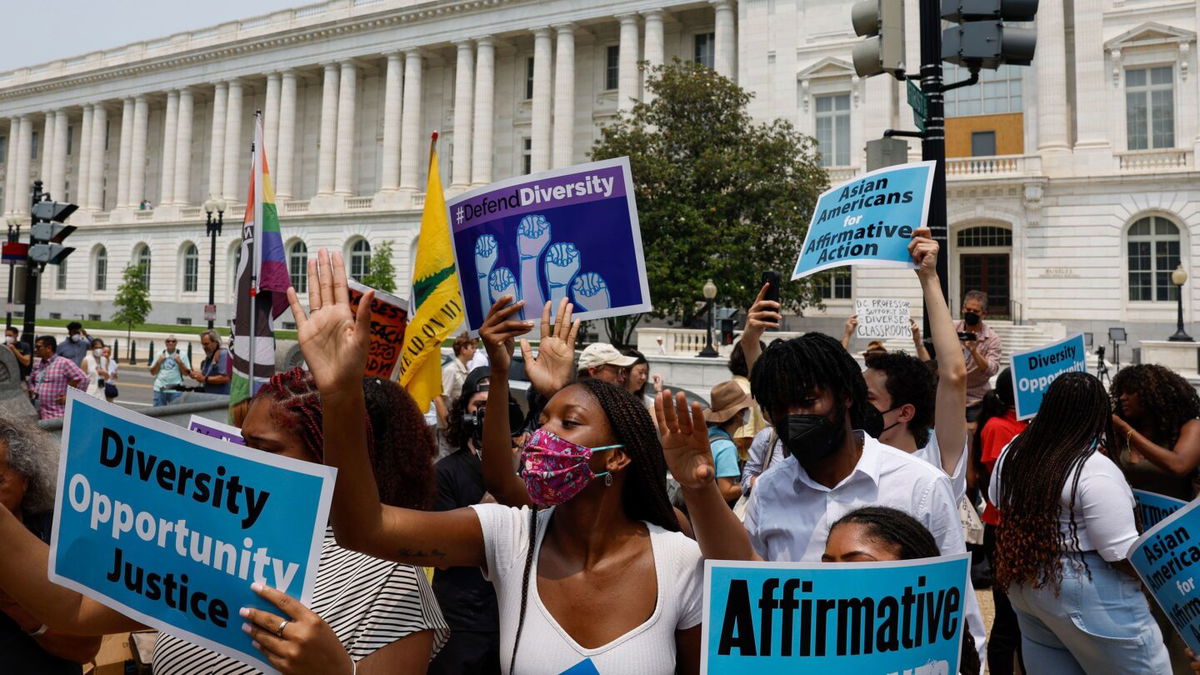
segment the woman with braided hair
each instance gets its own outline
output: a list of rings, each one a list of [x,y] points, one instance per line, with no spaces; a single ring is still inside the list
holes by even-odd
[[[1163,366],[1155,364],[1132,365],[1120,370],[1113,379],[1110,392],[1115,407],[1112,422],[1126,449],[1121,453],[1121,464],[1132,487],[1188,501],[1196,494],[1193,482],[1200,464],[1200,398],[1195,390],[1183,377]]]
[[[423,572],[415,567],[383,561],[339,547],[329,529],[321,546],[311,610],[275,589],[256,586],[256,591],[276,605],[279,611],[244,610],[245,629],[252,634],[266,660],[283,673],[424,673],[430,658],[446,639],[448,630]],[[357,382],[368,405],[358,415],[359,426],[371,430],[368,446],[380,496],[388,503],[411,508],[426,508],[431,497],[434,441],[411,397],[395,383],[374,378]],[[18,599],[43,623],[72,634],[99,635],[141,629],[141,624],[72,590],[50,583],[46,576],[48,548],[32,535],[23,535],[20,523],[0,513],[0,537],[6,548],[0,559],[0,587]],[[322,402],[311,375],[298,367],[273,376],[254,396],[240,430],[248,447],[302,461],[321,462],[324,451]],[[165,632],[161,633],[154,649],[154,672],[158,675],[253,675],[256,668]]]
[[[1029,673],[1166,673],[1172,670],[1163,639],[1126,557],[1137,535],[1132,494],[1120,470],[1110,457],[1114,436],[1107,396],[1099,380],[1085,373],[1067,373],[1058,377],[1047,390],[1036,418],[1002,453],[989,488],[991,499],[1003,515],[996,540],[996,582],[1006,588],[1021,627],[1023,659]]]
[[[678,531],[680,527],[666,494],[664,457],[647,410],[628,391],[597,380],[568,385],[578,323],[571,323],[571,305],[561,301],[554,332],[550,325],[550,304],[544,308],[538,359],[524,340],[521,345],[530,382],[541,391],[555,391],[541,414],[539,426],[521,452],[521,476],[528,499],[543,509],[484,504],[443,512],[425,513],[383,505],[371,485],[365,430],[360,423],[363,402],[354,382],[365,368],[370,329],[367,312],[355,317],[349,303],[343,259],[322,249],[308,271],[320,284],[310,293],[311,313],[305,313],[292,290],[288,291],[301,348],[323,398],[325,437],[325,462],[339,469],[330,517],[340,544],[385,559],[424,565],[481,567],[496,589],[500,620],[501,664],[505,673],[620,672],[659,674],[699,672],[702,564],[697,545]],[[503,409],[508,399],[507,372],[515,338],[534,326],[517,318],[523,304],[508,296],[499,300],[488,315],[490,379],[488,409]],[[491,446],[510,444],[507,415],[487,415],[484,421],[485,456]]]

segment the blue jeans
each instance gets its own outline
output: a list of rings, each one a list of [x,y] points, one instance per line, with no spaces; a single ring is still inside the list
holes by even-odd
[[[178,400],[182,394],[182,392],[176,391],[171,391],[155,390],[153,393],[153,406],[158,407],[171,404]]]
[[[1020,625],[1024,666],[1031,675],[1042,673],[1057,675],[1100,673],[1144,674],[1153,675],[1172,672],[1170,662],[1160,630],[1150,612],[1148,604],[1137,580],[1115,569],[1094,552],[1065,555],[1061,560],[1063,577],[1059,596],[1049,584],[1039,590],[1020,584],[1010,585],[1008,593]],[[1084,568],[1084,560],[1091,575]]]

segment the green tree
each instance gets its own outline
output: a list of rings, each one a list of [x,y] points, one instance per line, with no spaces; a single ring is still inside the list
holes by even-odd
[[[148,290],[144,282],[142,266],[130,264],[123,271],[121,284],[113,301],[116,310],[111,320],[117,323],[127,325],[127,344],[130,344],[132,327],[144,323],[152,308]]]
[[[704,310],[698,307],[705,281],[711,277],[718,289],[717,303],[747,309],[759,291],[762,271],[776,269],[786,277],[797,259],[817,197],[828,185],[827,173],[820,167],[814,139],[797,132],[787,120],[756,123],[746,109],[752,95],[707,67],[678,61],[647,70],[647,87],[654,94],[651,103],[639,102],[604,129],[591,151],[593,160],[629,156],[654,315],[687,322]],[[795,311],[820,303],[820,292],[811,277],[781,285],[784,308]],[[614,342],[629,344],[641,314],[605,320]]]
[[[391,293],[395,291],[395,269],[392,262],[392,253],[393,241],[385,240],[376,247],[370,255],[367,274],[362,278],[361,283],[380,291]]]

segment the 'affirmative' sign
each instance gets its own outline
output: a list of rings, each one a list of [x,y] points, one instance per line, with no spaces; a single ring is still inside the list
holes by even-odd
[[[929,196],[933,178],[935,163],[931,161],[906,164],[872,171],[825,192],[818,199],[800,255],[791,278],[798,279],[823,270],[851,264],[914,267],[907,247],[915,230],[925,225],[929,209]]]
[[[336,473],[331,467],[286,458],[207,437],[71,390],[64,423],[49,571],[51,580],[95,599],[136,620],[270,672],[276,672],[251,645],[250,637],[241,630],[240,607],[247,606],[278,612],[249,589],[252,582],[266,583],[309,605]]]
[[[962,636],[969,553],[945,557],[897,562],[843,564],[706,561],[705,576],[702,671],[707,673],[760,675],[774,672],[907,673],[934,675],[957,673]]]
[[[1193,501],[1160,521],[1135,541],[1129,553],[1129,560],[1144,584],[1190,649],[1200,654],[1200,590],[1197,583],[1200,571],[1200,514],[1197,510],[1200,501]]]

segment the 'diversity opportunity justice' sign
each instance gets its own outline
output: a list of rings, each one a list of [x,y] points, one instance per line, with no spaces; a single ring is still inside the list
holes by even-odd
[[[334,483],[334,468],[282,457],[212,438],[109,404],[71,389],[64,423],[49,571],[51,580],[87,595],[138,621],[274,673],[241,629],[240,607],[249,606],[278,611],[251,591],[251,582],[265,583],[309,604]]]
[[[969,554],[917,560],[873,563],[803,563],[706,561],[702,661],[704,672],[725,674],[803,672],[946,675],[957,673],[961,646]]]
[[[470,333],[475,336],[492,304],[507,294],[526,302],[523,318],[537,320],[545,302],[568,298],[574,305],[574,317],[586,320],[650,311],[651,307],[640,232],[628,159],[623,157],[512,178],[447,199],[457,268]]]
[[[908,249],[914,230],[924,226],[928,217],[930,192],[935,162],[919,162],[876,170],[822,193],[817,202],[800,255],[791,278],[798,279],[826,269],[852,264],[885,266],[914,267]]]

